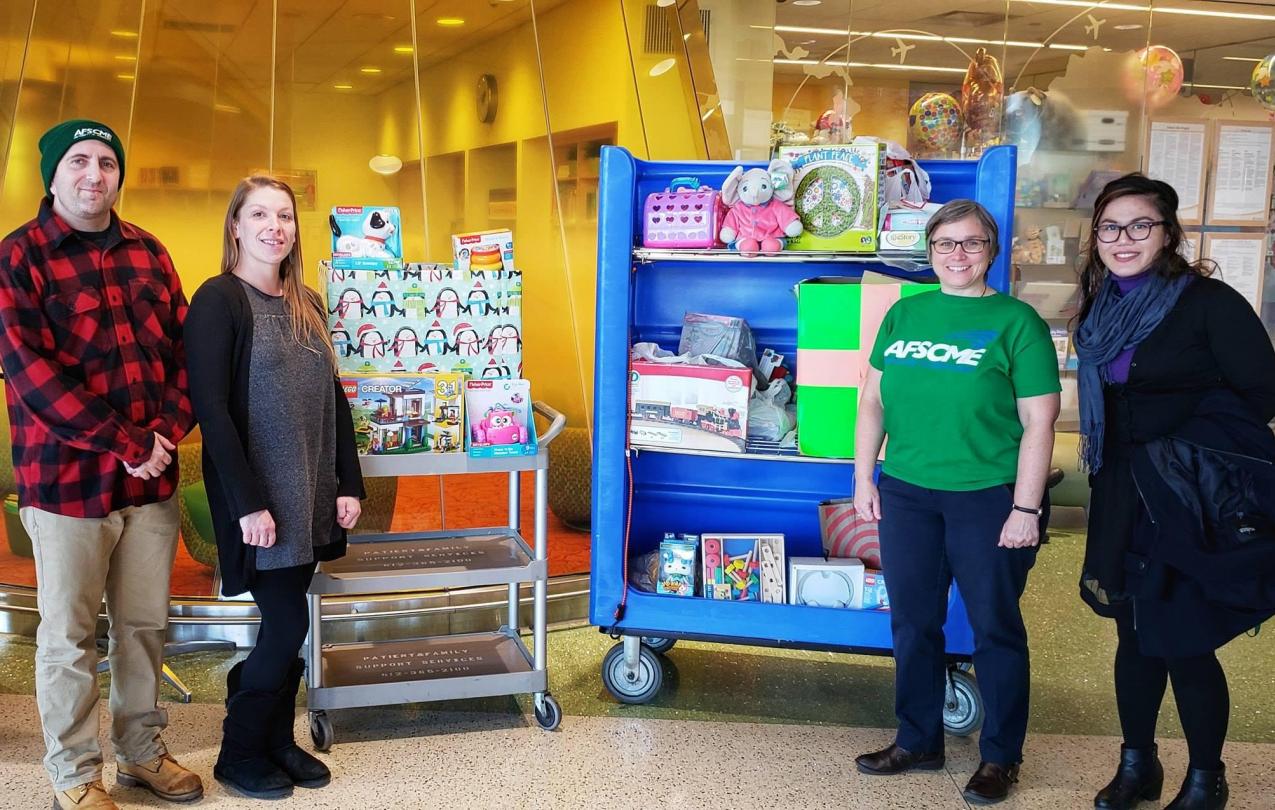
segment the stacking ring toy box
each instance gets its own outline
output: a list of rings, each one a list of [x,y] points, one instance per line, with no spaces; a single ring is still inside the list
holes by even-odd
[[[469,417],[469,454],[474,457],[500,457],[536,455],[537,447],[530,392],[530,381],[523,379],[510,380],[468,380],[465,384],[465,407]]]
[[[798,283],[797,359],[796,363],[798,444],[801,454],[818,457],[853,458],[859,388],[866,375],[871,351],[886,312],[899,298],[937,289],[937,285],[902,282],[881,274],[865,273],[862,279],[839,277],[814,278]]]
[[[401,220],[399,208],[390,206],[337,206],[331,209],[329,223],[332,233],[332,266],[341,269],[358,269],[375,270],[400,268],[404,265],[401,232]]]
[[[803,232],[789,241],[787,249],[853,252],[875,252],[878,248],[878,237],[885,212],[884,187],[885,144],[874,141],[857,141],[850,144],[836,145],[781,147],[776,157],[788,160],[793,165],[795,186],[794,207],[804,227]]]
[[[464,448],[464,374],[451,372],[439,372],[422,375],[372,376],[344,376],[341,383],[352,409],[358,453],[368,455],[383,455],[428,452],[461,452]]]
[[[457,234],[452,236],[453,255],[456,269],[467,277],[482,278],[501,278],[514,272],[513,240],[511,231],[506,229]]]

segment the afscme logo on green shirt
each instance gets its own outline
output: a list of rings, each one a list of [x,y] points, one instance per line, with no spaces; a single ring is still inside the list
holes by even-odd
[[[884,352],[884,356],[905,359],[919,359],[937,363],[951,363],[960,365],[977,367],[984,355],[986,348],[962,348],[953,344],[930,341],[912,341],[896,340]]]

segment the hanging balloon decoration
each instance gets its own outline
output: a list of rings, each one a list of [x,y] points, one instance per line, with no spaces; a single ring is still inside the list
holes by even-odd
[[[959,147],[962,130],[962,119],[960,106],[954,97],[945,93],[932,92],[924,95],[912,105],[909,115],[909,126],[912,137],[922,150],[929,153],[954,151]]]
[[[995,57],[990,55],[985,48],[978,48],[970,62],[961,89],[961,104],[967,136],[966,146],[976,151],[1000,142],[1002,113],[1004,98],[1004,85],[1000,67]]]
[[[1269,110],[1275,110],[1275,77],[1272,72],[1275,68],[1275,54],[1271,54],[1262,59],[1254,68],[1250,80],[1250,87],[1254,98],[1264,107]]]
[[[1160,45],[1153,45],[1142,49],[1131,55],[1124,74],[1124,89],[1127,100],[1132,104],[1141,104],[1144,98],[1148,108],[1153,109],[1162,107],[1178,95],[1184,79],[1184,68],[1180,57],[1170,48]]]

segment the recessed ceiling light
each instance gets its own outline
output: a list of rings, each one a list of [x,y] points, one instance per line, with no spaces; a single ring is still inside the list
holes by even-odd
[[[650,68],[649,73],[650,77],[657,77],[669,71],[675,64],[675,59],[671,58],[667,58],[658,62]]]
[[[369,168],[376,173],[384,175],[391,175],[396,173],[402,169],[403,163],[399,157],[393,155],[383,154],[377,154],[369,160]]]
[[[382,69],[378,67],[372,66],[365,66],[360,68],[360,72],[366,74],[372,75],[381,73]]]
[[[1261,58],[1229,56],[1225,56],[1221,58],[1226,61],[1250,62],[1255,63],[1265,61]]]
[[[462,26],[466,23],[464,19],[456,17],[442,17],[436,19],[436,24],[445,27],[455,27]]]
[[[1140,29],[1144,27],[1142,24],[1131,23],[1127,24],[1122,24],[1114,26],[1112,27],[1116,30],[1125,31]]]
[[[241,113],[242,109],[235,105],[220,103],[214,104],[214,110],[220,112],[236,114]]]
[[[657,0],[656,5],[660,7],[666,7],[671,6],[675,4],[676,0]]]
[[[138,33],[134,31],[124,30],[111,30],[109,35],[116,37],[129,39],[138,37]]]
[[[821,4],[821,0],[794,0],[793,5],[796,6],[816,6]]]
[[[412,54],[414,51],[413,46],[406,44],[402,45],[398,45],[394,47],[393,52],[400,54]]]
[[[135,74],[129,73],[117,73],[116,76],[118,79],[125,80],[135,80]]]
[[[341,90],[353,90],[353,85],[346,83],[339,83],[333,85],[334,89]]]
[[[131,62],[136,61],[136,55],[120,54],[114,55],[114,59],[118,61]]]

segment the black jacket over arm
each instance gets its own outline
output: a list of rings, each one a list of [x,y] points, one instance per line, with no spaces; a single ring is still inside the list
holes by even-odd
[[[223,274],[206,281],[193,296],[185,325],[188,374],[195,413],[203,436],[203,471],[217,543],[223,595],[233,596],[251,589],[255,575],[255,547],[243,544],[239,518],[268,507],[245,450],[248,423],[249,375],[253,330],[252,308],[240,281],[232,274]],[[334,379],[336,398],[336,470],[339,496],[365,497],[355,442],[351,411],[338,379]],[[315,547],[319,560],[335,559],[345,554],[346,531],[334,523],[333,542]]]

